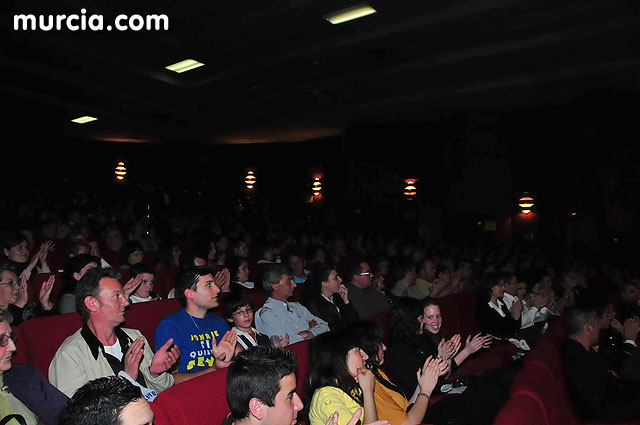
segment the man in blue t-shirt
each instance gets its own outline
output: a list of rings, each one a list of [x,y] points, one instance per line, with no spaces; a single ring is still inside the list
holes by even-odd
[[[158,325],[155,332],[155,341],[165,341],[169,338],[173,338],[181,353],[178,368],[173,374],[176,383],[228,366],[235,352],[241,350],[241,346],[237,344],[237,339],[235,332],[231,330],[223,318],[207,312],[211,309],[218,306],[218,295],[220,291],[210,268],[194,266],[183,270],[176,278],[175,287],[176,298],[181,302],[184,308],[165,317]],[[219,280],[229,279],[229,272],[219,272],[215,277]]]

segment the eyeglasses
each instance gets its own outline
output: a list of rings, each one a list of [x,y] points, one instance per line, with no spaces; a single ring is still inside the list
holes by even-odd
[[[16,339],[15,335],[11,334],[3,334],[1,335],[0,336],[0,347],[5,347],[9,344],[9,340],[11,339],[15,346]]]
[[[362,276],[366,276],[373,275],[372,271],[364,271],[358,274],[358,275]]]
[[[5,285],[16,286],[20,284],[20,282],[15,280],[9,280],[11,281],[4,282],[0,282],[0,286],[3,285]]]
[[[250,307],[243,310],[238,310],[232,313],[233,316],[246,316],[250,315],[253,311]]]

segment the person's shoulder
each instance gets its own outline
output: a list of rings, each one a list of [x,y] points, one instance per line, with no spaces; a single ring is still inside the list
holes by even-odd
[[[66,338],[65,339],[59,347],[58,350],[59,351],[66,349],[70,347],[78,344],[78,342],[84,342],[84,339],[81,334],[82,328],[80,328],[75,332],[71,335]]]
[[[209,321],[219,327],[221,327],[229,329],[229,327],[226,320],[216,314],[208,313],[207,316]]]

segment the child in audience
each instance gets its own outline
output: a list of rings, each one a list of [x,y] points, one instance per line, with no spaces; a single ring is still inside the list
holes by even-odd
[[[233,323],[233,329],[236,333],[238,342],[245,349],[256,346],[269,346],[284,347],[289,344],[289,337],[286,333],[284,337],[276,336],[273,341],[266,335],[259,332],[253,327],[254,311],[250,300],[246,294],[241,292],[235,292],[230,294],[223,299],[221,307],[226,319],[230,324]]]

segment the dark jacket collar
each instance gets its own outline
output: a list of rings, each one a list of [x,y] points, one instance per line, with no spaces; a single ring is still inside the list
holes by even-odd
[[[85,323],[81,331],[81,335],[89,347],[94,358],[97,361],[99,353],[101,351],[104,357],[105,354],[103,345],[88,327]],[[127,350],[129,345],[132,341],[130,337],[119,327],[115,327],[114,330],[116,336],[120,343],[121,349],[124,354]]]

